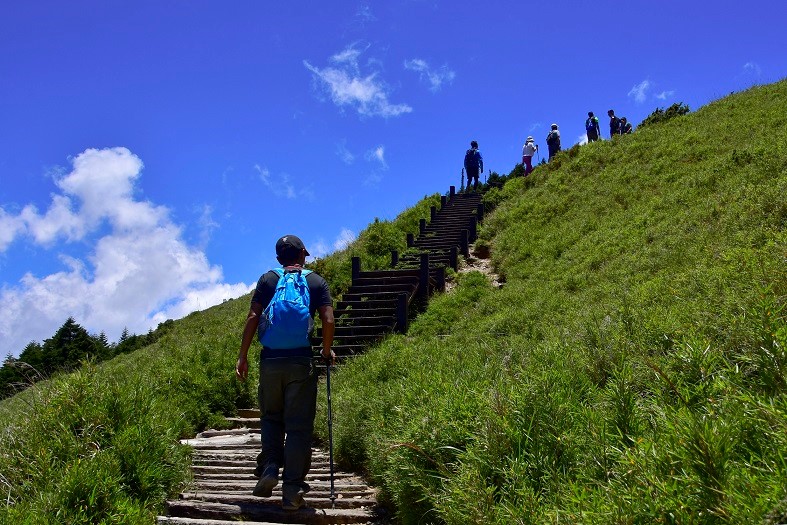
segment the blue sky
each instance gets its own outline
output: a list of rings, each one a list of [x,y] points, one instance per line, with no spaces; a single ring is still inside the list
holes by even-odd
[[[18,354],[30,340],[43,341],[71,315],[93,333],[103,332],[116,341],[125,326],[139,334],[161,322],[245,293],[274,262],[274,242],[283,233],[299,234],[315,257],[340,248],[376,217],[389,219],[424,196],[459,184],[463,156],[470,140],[478,140],[487,168],[507,174],[520,159],[523,140],[531,133],[542,147],[551,122],[559,123],[565,147],[581,140],[587,111],[596,111],[607,137],[607,108],[637,124],[654,109],[682,101],[694,108],[732,92],[787,75],[787,3],[781,0],[758,2],[625,2],[605,0],[543,3],[396,0],[323,2],[12,2],[0,9],[0,343],[1,354]]]

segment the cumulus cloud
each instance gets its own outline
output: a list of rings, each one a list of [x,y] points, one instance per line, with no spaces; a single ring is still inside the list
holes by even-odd
[[[576,144],[582,145],[586,145],[588,143],[587,134],[583,133],[578,137],[577,138]]]
[[[455,77],[455,72],[449,69],[446,64],[436,69],[431,68],[425,60],[414,58],[416,59],[405,60],[404,65],[405,69],[411,70],[419,73],[420,79],[427,82],[431,91],[435,92],[439,91],[444,83],[451,83]]]
[[[125,148],[100,149],[88,149],[72,160],[72,170],[55,181],[61,193],[54,194],[48,210],[41,214],[32,206],[26,206],[16,218],[5,212],[0,213],[1,241],[9,238],[8,232],[14,229],[16,235],[38,245],[51,246],[58,242],[73,243],[77,241],[87,247],[87,253],[81,258],[59,255],[63,270],[41,277],[28,273],[15,285],[5,284],[0,292],[0,306],[4,314],[4,322],[0,324],[0,351],[18,353],[32,340],[40,341],[49,336],[70,316],[91,331],[103,330],[114,340],[126,326],[132,332],[143,333],[165,319],[180,317],[198,308],[204,308],[247,292],[252,286],[242,283],[224,284],[221,267],[210,264],[202,251],[184,241],[181,227],[172,222],[168,209],[134,197],[135,183],[141,174],[142,161]],[[210,208],[205,208],[201,222],[207,232],[218,226],[210,218]]]
[[[651,82],[647,79],[636,85],[628,92],[628,96],[634,99],[634,101],[638,103],[644,103],[647,97],[647,91],[651,86]]]
[[[539,129],[543,126],[542,123],[538,122],[537,122],[533,124],[532,124],[529,129],[529,133],[531,133]]]
[[[675,91],[674,90],[670,90],[666,91],[666,90],[660,93],[655,95],[655,99],[656,98],[660,100],[665,100],[672,97],[675,93]]]
[[[390,89],[385,82],[380,79],[376,71],[368,74],[362,74],[358,61],[363,52],[368,48],[362,50],[353,45],[329,58],[332,66],[321,68],[312,65],[304,59],[303,64],[312,74],[314,80],[319,87],[326,90],[335,104],[340,107],[353,107],[360,115],[367,116],[394,117],[413,111],[408,104],[394,104],[389,101]]]

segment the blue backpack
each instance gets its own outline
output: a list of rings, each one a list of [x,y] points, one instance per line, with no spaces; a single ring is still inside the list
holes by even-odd
[[[311,346],[309,336],[313,326],[313,322],[309,307],[310,295],[306,277],[311,271],[306,269],[291,271],[286,271],[282,268],[272,269],[279,277],[275,292],[268,306],[264,311],[258,327],[258,339],[263,346],[273,349],[291,349],[307,347]]]

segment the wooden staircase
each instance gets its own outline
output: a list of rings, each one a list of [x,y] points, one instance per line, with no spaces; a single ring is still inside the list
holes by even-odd
[[[306,481],[312,489],[305,495],[308,506],[293,512],[281,509],[281,485],[277,486],[270,498],[260,498],[251,494],[257,480],[254,476],[257,455],[261,448],[259,430],[248,428],[233,430],[203,432],[193,439],[182,442],[194,448],[192,471],[194,481],[177,499],[166,503],[167,515],[156,518],[159,525],[227,525],[242,521],[258,525],[269,525],[274,523],[327,524],[342,523],[374,524],[381,518],[376,510],[376,492],[364,480],[355,474],[339,471],[334,472],[336,503],[331,503],[328,455],[323,451],[313,448],[312,467]],[[254,409],[240,411],[240,422],[254,421],[259,429],[259,411]]]
[[[239,410],[239,417],[228,419],[239,428],[222,431],[207,431],[184,443],[194,448],[193,484],[176,499],[166,503],[167,516],[158,516],[159,525],[227,525],[241,521],[258,525],[271,525],[275,523],[327,524],[340,523],[381,523],[386,521],[382,510],[377,507],[375,490],[354,473],[334,472],[336,498],[332,504],[330,496],[328,456],[324,451],[313,449],[312,468],[306,481],[312,488],[305,496],[307,507],[292,512],[281,509],[280,484],[270,498],[259,498],[250,494],[257,481],[254,475],[257,455],[261,448],[259,435],[260,417],[258,409]],[[406,253],[392,252],[390,270],[362,271],[359,258],[352,259],[352,284],[338,302],[334,311],[336,322],[333,348],[340,362],[362,352],[392,332],[406,333],[411,313],[424,307],[434,292],[445,290],[445,268],[458,269],[459,255],[469,256],[469,245],[476,240],[477,227],[483,216],[480,194],[458,194],[452,186],[449,195],[441,197],[441,208],[431,207],[429,223],[425,218],[420,221],[418,235],[408,234]],[[318,353],[322,334],[318,331],[313,343]]]

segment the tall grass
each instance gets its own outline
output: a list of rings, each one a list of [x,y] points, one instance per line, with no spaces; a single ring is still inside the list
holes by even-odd
[[[75,373],[56,375],[0,403],[0,523],[63,524],[101,523],[153,524],[167,497],[174,496],[189,480],[190,455],[188,449],[179,445],[178,440],[206,428],[226,426],[225,416],[234,415],[239,407],[256,406],[257,367],[251,367],[248,383],[238,383],[233,374],[250,295],[174,321],[163,336],[150,346],[100,364],[86,363]],[[362,256],[366,270],[390,264],[390,250],[403,247],[406,233],[418,231],[418,218],[429,217],[429,206],[439,203],[439,195],[427,197],[392,221],[374,221],[351,247],[319,261],[316,265],[338,290],[350,283],[350,256]]]
[[[461,276],[455,293],[434,299],[406,336],[395,336],[339,372],[334,382],[334,430],[340,459],[346,464],[368,469],[405,523],[751,523],[783,516],[787,494],[787,396],[787,232],[787,81],[731,96],[690,114],[648,127],[632,135],[567,151],[526,179],[513,177],[494,197],[499,207],[485,220],[480,239],[492,247],[494,265],[507,281],[502,289],[492,289],[480,274]]]

